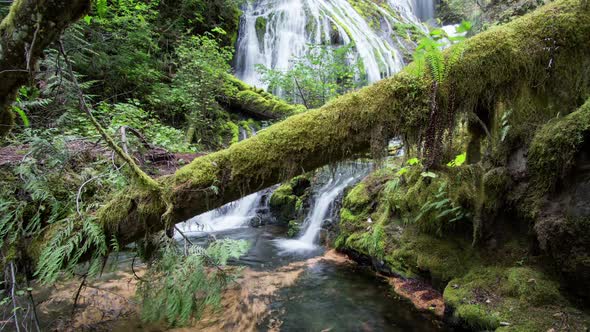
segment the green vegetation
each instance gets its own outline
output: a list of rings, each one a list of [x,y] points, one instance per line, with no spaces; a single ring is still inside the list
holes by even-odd
[[[142,302],[142,320],[150,322],[165,322],[171,326],[181,326],[186,325],[193,319],[199,319],[205,308],[220,310],[221,292],[224,287],[236,277],[236,271],[229,268],[225,269],[220,268],[227,264],[228,259],[238,258],[247,252],[248,246],[247,241],[225,240],[213,242],[207,249],[196,246],[192,246],[187,249],[184,254],[178,249],[177,244],[171,241],[167,241],[158,258],[153,261],[152,265],[140,283],[138,290],[138,294]],[[219,267],[216,269],[210,266]]]
[[[300,176],[294,178],[287,183],[283,184],[276,189],[270,197],[269,206],[279,220],[281,222],[289,224],[291,233],[298,231],[298,223],[296,219],[301,219],[303,216],[303,203],[305,199],[309,197],[310,181],[304,176]],[[298,220],[301,222],[304,220]]]
[[[262,78],[269,86],[269,91],[282,91],[286,101],[290,103],[301,103],[308,109],[320,107],[337,96],[345,93],[363,85],[363,69],[361,60],[352,63],[349,59],[353,44],[337,47],[318,45],[310,45],[310,50],[304,57],[291,59],[292,67],[288,71],[275,70],[263,67],[258,68]]]
[[[19,0],[0,24],[0,133],[10,135],[2,141],[0,168],[0,266],[20,272],[5,284],[23,290],[30,277],[49,284],[65,276],[92,277],[100,273],[109,254],[131,249],[149,264],[138,291],[143,320],[181,327],[199,319],[204,310],[219,308],[221,292],[240,270],[224,266],[247,251],[243,242],[212,239],[205,247],[192,246],[186,238],[184,252],[161,231],[172,237],[174,224],[263,188],[283,182],[270,199],[270,207],[289,228],[289,237],[299,232],[310,180],[296,175],[370,151],[378,166],[375,172],[347,192],[341,211],[336,248],[368,258],[384,272],[429,281],[443,293],[452,320],[469,328],[486,330],[547,331],[567,324],[572,330],[584,330],[590,320],[583,308],[590,293],[590,230],[587,145],[590,134],[590,6],[583,0],[557,0],[528,15],[469,38],[445,36],[438,28],[420,40],[413,62],[399,74],[357,91],[365,76],[361,64],[349,60],[352,47],[316,46],[286,73],[261,68],[271,91],[284,91],[285,101],[233,78],[231,66],[239,21],[239,3],[232,0],[206,1],[97,1],[89,12],[88,3],[55,1],[55,9]],[[385,161],[386,144],[392,136],[402,139],[405,157]],[[373,2],[352,1],[354,8],[365,17],[377,17]],[[415,41],[416,28],[400,24],[396,29]],[[259,39],[267,31],[267,21],[261,17],[255,22]],[[263,120],[281,121],[252,135]],[[197,152],[205,155],[178,169],[181,158],[192,159]],[[10,308],[14,320],[28,315],[18,308]],[[139,132],[137,139],[125,137],[122,127]],[[51,24],[39,19],[35,10],[55,19]],[[463,21],[457,32],[468,33],[472,24]],[[240,130],[252,137],[240,142]],[[1,303],[16,303],[14,294]],[[382,23],[371,18],[373,29]],[[155,165],[159,157],[166,165]]]

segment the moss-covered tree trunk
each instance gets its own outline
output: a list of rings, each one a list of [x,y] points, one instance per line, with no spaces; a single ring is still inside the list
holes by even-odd
[[[9,13],[0,24],[0,136],[5,135],[13,126],[14,116],[10,107],[19,88],[27,82],[35,67],[37,61],[42,55],[44,49],[50,44],[55,41],[66,27],[80,18],[90,7],[90,0],[16,0],[12,5]]]
[[[386,139],[394,136],[415,137],[427,124],[430,107],[429,84],[427,80],[404,72],[356,92],[343,96],[321,108],[294,116],[261,132],[256,136],[218,152],[197,159],[171,176],[161,179],[162,186],[167,188],[166,204],[157,196],[141,190],[126,190],[98,212],[98,218],[123,244],[139,239],[147,233],[164,229],[166,223],[178,222],[279,182],[287,178],[348,157],[373,147],[372,151],[379,151]],[[449,78],[456,87],[453,91],[458,110],[469,113],[483,99],[491,106],[500,99],[516,95],[515,87],[523,83],[540,86],[544,94],[558,95],[557,89],[588,81],[588,77],[568,75],[570,66],[586,64],[590,56],[590,10],[578,0],[560,0],[504,26],[494,28],[466,41],[464,57],[451,68]],[[547,51],[547,40],[560,48]]]

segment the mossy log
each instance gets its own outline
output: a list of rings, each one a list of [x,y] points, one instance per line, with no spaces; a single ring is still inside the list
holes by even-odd
[[[142,238],[145,234],[163,229],[171,223],[179,222],[291,177],[330,163],[345,159],[360,151],[380,151],[389,137],[415,137],[428,122],[430,110],[430,82],[422,76],[416,76],[405,70],[393,77],[337,99],[321,108],[293,116],[260,132],[257,136],[233,145],[229,148],[197,159],[174,174],[159,180],[167,193],[163,196],[130,187],[97,212],[98,220],[123,244]],[[517,87],[523,84],[536,87],[548,94],[558,94],[557,89],[587,82],[589,77],[580,77],[570,73],[586,73],[584,69],[565,70],[590,58],[590,8],[581,0],[561,0],[549,4],[530,14],[503,26],[493,28],[466,41],[463,59],[452,66],[446,83],[452,87],[455,109],[470,113],[476,104],[484,100],[490,105],[516,93]]]
[[[292,105],[261,89],[257,89],[230,75],[227,75],[226,82],[228,86],[228,91],[232,91],[221,98],[220,102],[228,107],[228,109],[240,112],[261,120],[274,120],[283,119],[289,116],[305,111],[307,109],[302,105]]]
[[[26,83],[34,69],[38,58],[42,56],[43,50],[50,44],[55,41],[66,27],[80,18],[90,7],[90,0],[55,0],[51,1],[43,0],[15,0],[12,5],[9,13],[0,24],[0,137],[5,135],[13,126],[14,116],[10,107],[19,88]]]

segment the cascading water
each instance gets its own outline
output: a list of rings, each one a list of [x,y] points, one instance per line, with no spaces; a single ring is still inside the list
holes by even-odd
[[[414,12],[419,19],[423,21],[429,21],[434,19],[435,13],[435,5],[433,0],[413,0],[413,4]]]
[[[309,50],[309,44],[346,45],[353,42],[355,56],[361,59],[367,76],[367,81],[371,83],[400,71],[404,65],[402,57],[405,46],[397,37],[395,26],[400,23],[411,23],[420,26],[420,22],[414,13],[414,0],[391,0],[378,4],[369,0],[360,0],[367,6],[375,11],[372,18],[363,17],[348,0],[256,0],[247,2],[242,18],[236,54],[236,75],[247,83],[260,87],[264,87],[256,68],[259,65],[278,70],[288,70],[292,58],[301,57]]]
[[[263,195],[263,190],[244,197],[234,202],[226,204],[218,209],[210,211],[194,217],[177,226],[185,235],[194,235],[195,233],[210,232],[217,232],[247,226],[252,219],[256,216],[257,209],[261,202]],[[240,140],[248,139],[248,131],[240,126],[239,136]],[[256,133],[254,128],[250,127],[250,134],[255,137]],[[181,238],[180,233],[176,237]]]
[[[178,225],[181,231],[186,235],[192,235],[203,232],[216,232],[246,226],[250,220],[256,216],[256,210],[261,200],[262,193],[255,193],[250,195],[246,196],[239,200],[228,204],[216,210],[210,211],[192,218],[184,223]]]
[[[316,249],[319,238],[319,234],[322,228],[322,224],[330,214],[332,208],[337,197],[347,188],[363,177],[366,173],[368,169],[367,164],[361,165],[357,165],[353,164],[352,167],[344,166],[340,166],[341,170],[332,175],[327,183],[318,190],[313,206],[307,217],[305,218],[304,229],[301,234],[297,239],[280,239],[275,241],[276,245],[281,249],[283,253],[290,252],[310,251]]]

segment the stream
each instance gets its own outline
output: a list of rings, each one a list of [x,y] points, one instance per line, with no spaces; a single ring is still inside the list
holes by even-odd
[[[203,324],[203,329],[213,331],[219,329],[240,331],[244,330],[273,331],[443,331],[432,321],[432,317],[416,310],[407,300],[399,298],[385,279],[379,277],[373,272],[320,245],[320,234],[323,222],[338,213],[333,204],[347,187],[359,180],[367,168],[350,172],[336,172],[315,190],[312,203],[299,236],[287,240],[287,226],[267,224],[257,227],[248,226],[250,219],[257,217],[257,209],[266,209],[262,193],[253,194],[220,209],[198,216],[179,226],[197,243],[204,245],[213,237],[217,239],[226,238],[246,240],[251,244],[248,253],[232,264],[246,266],[245,277],[240,281],[239,302],[244,301],[239,308],[232,305],[224,307],[225,317],[212,323],[213,327],[205,328],[209,322]]]

